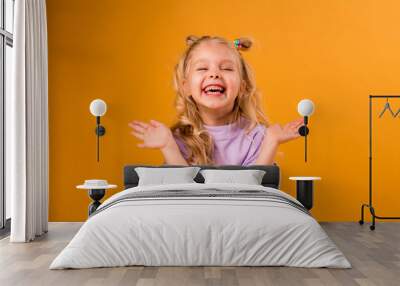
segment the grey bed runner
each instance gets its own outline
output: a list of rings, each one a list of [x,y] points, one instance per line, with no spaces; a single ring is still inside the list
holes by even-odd
[[[136,201],[156,199],[176,199],[183,200],[181,199],[202,198],[207,199],[213,198],[250,199],[254,198],[254,199],[280,203],[289,205],[309,215],[311,215],[307,209],[303,205],[284,196],[272,192],[256,190],[224,191],[211,188],[210,189],[196,190],[173,190],[151,191],[142,191],[132,192],[125,195],[121,196],[114,200],[108,202],[104,205],[102,205],[94,212],[89,216],[91,217],[109,208],[110,207],[126,201]]]

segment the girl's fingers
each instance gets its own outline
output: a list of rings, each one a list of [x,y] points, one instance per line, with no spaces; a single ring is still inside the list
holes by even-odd
[[[299,118],[295,120],[287,123],[285,126],[289,126],[290,127],[295,126],[299,126],[303,125],[304,121],[304,119],[303,118]]]
[[[303,125],[303,119],[298,119],[300,120],[296,120],[289,123],[286,125],[289,126],[291,128],[301,127],[299,126]]]
[[[142,140],[144,139],[144,135],[140,133],[135,132],[131,132],[131,134],[138,138]]]
[[[304,123],[304,118],[300,118],[294,121],[294,122],[302,124]]]
[[[136,123],[134,122],[129,122],[128,125],[129,127],[134,128],[137,126],[141,126]]]
[[[296,126],[298,126],[304,124],[304,119],[303,118],[299,118],[299,119],[293,121],[290,123]]]
[[[154,127],[158,127],[162,124],[161,123],[155,120],[150,120],[151,125],[153,125]]]
[[[129,126],[133,125],[138,124],[139,121],[135,120],[132,121],[128,123]]]
[[[145,133],[153,129],[153,126],[142,122],[134,121],[128,124],[128,125],[132,128],[137,132],[141,133]]]
[[[289,123],[284,127],[284,129],[293,130],[297,128],[297,124],[296,124],[293,122]]]
[[[292,130],[293,127],[293,129],[297,129],[301,126],[303,125],[303,120],[299,121],[301,120],[298,120],[294,121],[290,123],[289,122],[289,126]]]
[[[294,129],[296,129],[300,128],[303,124],[304,123],[300,123],[296,125],[295,124]]]
[[[139,125],[128,125],[137,132],[142,133],[144,133],[148,130]]]
[[[147,129],[149,125],[143,122],[138,121],[134,120],[135,121],[130,122],[128,125],[132,127],[133,126],[140,126],[145,129]]]
[[[286,124],[286,128],[287,127],[291,128],[295,126],[297,124],[294,122],[290,122]]]
[[[296,137],[299,133],[298,134],[299,127],[302,125],[297,125],[295,126],[291,126],[287,129],[288,131],[291,135],[296,135]]]

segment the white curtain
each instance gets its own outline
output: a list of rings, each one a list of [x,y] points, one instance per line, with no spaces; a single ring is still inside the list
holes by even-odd
[[[14,56],[13,91],[7,103],[6,118],[6,177],[7,185],[11,190],[11,229],[10,242],[28,242],[48,231],[48,73],[47,38],[46,5],[45,0],[15,0],[14,33]]]

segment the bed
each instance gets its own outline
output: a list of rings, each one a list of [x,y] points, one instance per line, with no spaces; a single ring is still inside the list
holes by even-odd
[[[263,166],[197,166],[202,170],[264,170],[260,185],[250,184],[204,182],[204,174],[198,173],[192,183],[140,185],[137,168],[179,168],[183,166],[157,166],[129,165],[124,167],[124,180],[125,190],[113,195],[103,202],[94,214],[90,216],[70,242],[54,260],[49,269],[112,267],[137,265],[152,266],[271,266],[351,268],[350,263],[304,206],[294,198],[279,189],[280,169],[277,165]]]

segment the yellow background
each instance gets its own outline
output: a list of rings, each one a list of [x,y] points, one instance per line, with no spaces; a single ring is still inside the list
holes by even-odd
[[[295,195],[295,183],[287,177],[306,175],[323,177],[315,185],[314,207],[312,213],[320,221],[355,221],[359,219],[360,203],[368,201],[368,94],[400,94],[400,33],[400,1],[331,0],[261,1],[178,1],[48,0],[49,90],[50,144],[50,184],[49,221],[84,221],[87,217],[87,207],[90,201],[85,191],[74,189],[86,179],[101,178],[118,185],[118,189],[107,192],[106,197],[122,189],[124,164],[162,164],[162,155],[156,150],[136,148],[138,141],[130,135],[128,121],[156,119],[170,125],[175,120],[174,95],[172,84],[173,68],[185,46],[184,40],[187,35],[218,35],[231,39],[241,36],[254,38],[254,47],[243,55],[254,69],[258,86],[262,93],[265,112],[272,123],[285,123],[297,118],[297,102],[304,98],[312,99],[316,105],[315,113],[310,117],[309,162],[304,162],[304,141],[300,139],[281,145],[277,159],[282,171],[281,190]],[[398,147],[400,118],[377,118],[385,100],[377,100],[374,104],[374,201],[378,215],[399,215],[399,152]],[[96,162],[95,118],[89,113],[89,104],[95,97],[107,101],[108,110],[102,121],[107,133],[101,140],[101,162]],[[396,112],[400,106],[400,99],[390,101]]]

